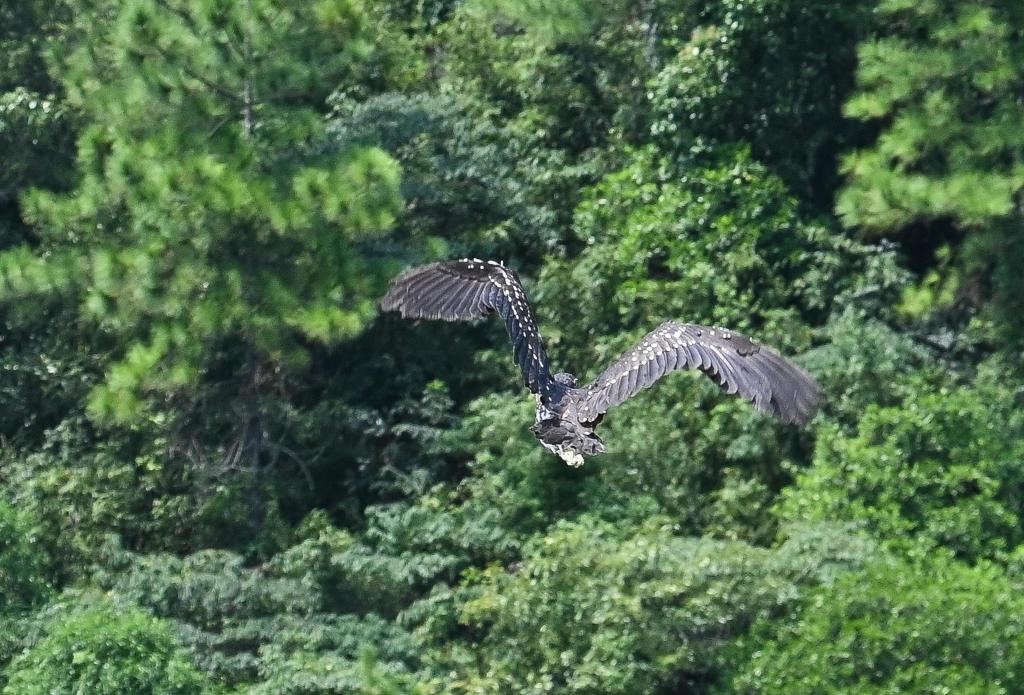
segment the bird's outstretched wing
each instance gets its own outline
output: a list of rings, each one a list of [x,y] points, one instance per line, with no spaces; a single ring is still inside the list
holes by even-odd
[[[773,351],[736,332],[725,329],[668,321],[651,332],[610,366],[589,387],[578,412],[582,422],[597,421],[602,414],[653,384],[669,372],[682,369],[700,369],[730,394],[737,394],[752,402],[757,409],[785,422],[804,423],[813,415],[823,398],[821,389],[802,369]]]
[[[413,268],[397,277],[379,305],[386,311],[399,311],[403,317],[452,321],[471,320],[496,312],[502,317],[512,343],[514,359],[521,369],[525,385],[548,403],[556,386],[551,378],[549,364],[532,310],[516,273],[499,262],[471,259],[461,259],[455,261],[439,262]]]

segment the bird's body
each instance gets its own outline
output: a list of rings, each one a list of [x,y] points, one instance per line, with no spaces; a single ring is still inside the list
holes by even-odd
[[[803,423],[814,413],[823,398],[819,387],[803,370],[757,342],[728,329],[668,321],[653,330],[585,387],[577,387],[577,378],[567,372],[552,375],[532,310],[515,273],[499,262],[463,259],[412,268],[398,277],[381,303],[382,309],[399,311],[404,317],[448,320],[469,320],[496,312],[503,318],[513,346],[513,355],[522,372],[525,384],[537,397],[535,424],[530,429],[543,446],[571,466],[581,466],[585,457],[603,453],[606,447],[594,430],[606,412],[675,369],[698,369],[714,379],[726,392],[747,398],[758,409],[784,422]]]
[[[535,424],[529,429],[545,448],[555,454],[571,467],[580,467],[583,463],[583,457],[596,455],[605,452],[605,445],[595,431],[598,422],[585,422],[580,419],[580,408],[587,395],[587,390],[575,388],[576,378],[569,374],[555,374],[555,381],[566,387],[558,391],[548,407],[538,394]]]

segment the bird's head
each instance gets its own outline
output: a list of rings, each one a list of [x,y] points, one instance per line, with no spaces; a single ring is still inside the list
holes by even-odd
[[[560,372],[553,375],[554,382],[567,386],[571,388],[575,388],[578,382],[578,380],[576,376],[572,374],[563,372]]]

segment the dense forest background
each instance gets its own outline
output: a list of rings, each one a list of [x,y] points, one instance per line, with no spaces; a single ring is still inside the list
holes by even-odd
[[[476,0],[3,0],[0,18],[0,690],[7,695],[55,693],[1024,693],[1024,5],[1018,0]],[[808,427],[779,426],[701,378],[678,374],[610,414],[602,428],[611,451],[573,471],[541,449],[526,430],[534,415],[499,322],[413,325],[375,310],[389,278],[411,264],[462,256],[502,259],[524,277],[556,367],[588,377],[665,318],[732,326],[792,354],[823,384],[829,403]]]

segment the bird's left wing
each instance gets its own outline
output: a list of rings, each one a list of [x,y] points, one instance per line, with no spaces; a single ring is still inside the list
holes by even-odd
[[[784,422],[805,423],[822,402],[822,390],[802,369],[773,351],[736,332],[725,329],[668,321],[651,332],[610,366],[589,387],[579,409],[580,419],[585,422],[597,421],[601,415],[654,383],[669,372],[682,369],[697,369],[705,373],[730,394],[737,394],[750,401],[758,409]]]
[[[399,311],[403,317],[455,321],[471,320],[496,312],[502,317],[513,346],[513,355],[522,372],[525,385],[548,403],[556,385],[551,377],[549,364],[532,310],[516,273],[499,262],[462,259],[455,261],[440,262],[412,268],[396,278],[380,305],[384,311]]]

